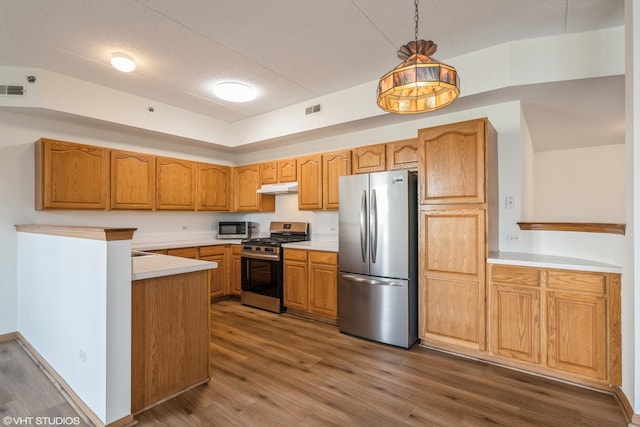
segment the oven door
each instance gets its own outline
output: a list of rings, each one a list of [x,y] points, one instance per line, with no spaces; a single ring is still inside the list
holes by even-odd
[[[281,299],[283,291],[282,272],[282,262],[277,259],[267,259],[242,256],[241,261],[242,270],[241,285],[243,293],[250,292],[270,297]]]

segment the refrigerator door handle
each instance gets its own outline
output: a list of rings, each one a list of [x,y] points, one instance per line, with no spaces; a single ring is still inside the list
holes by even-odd
[[[363,190],[361,198],[360,217],[360,238],[361,252],[362,262],[366,262],[367,244],[367,203],[366,190]]]
[[[370,237],[370,242],[371,262],[376,264],[377,254],[378,226],[377,205],[376,191],[375,189],[371,191],[370,223],[369,227]]]

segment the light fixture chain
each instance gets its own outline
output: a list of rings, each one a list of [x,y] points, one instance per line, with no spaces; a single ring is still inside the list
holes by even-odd
[[[419,19],[418,8],[419,10],[418,4],[418,0],[415,0],[415,41],[417,45],[418,37],[418,27]]]

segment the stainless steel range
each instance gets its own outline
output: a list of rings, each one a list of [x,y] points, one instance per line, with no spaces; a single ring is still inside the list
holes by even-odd
[[[280,313],[284,311],[283,300],[283,269],[282,244],[308,240],[309,224],[302,222],[271,222],[269,230],[271,235],[267,238],[255,238],[242,240],[241,264],[242,268],[241,283],[242,291],[241,300],[242,304]]]

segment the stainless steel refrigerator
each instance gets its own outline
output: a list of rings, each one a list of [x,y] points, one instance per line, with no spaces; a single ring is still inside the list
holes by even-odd
[[[417,210],[416,175],[406,171],[390,171],[339,177],[339,270],[338,293],[338,325],[341,332],[408,349],[417,339]]]

